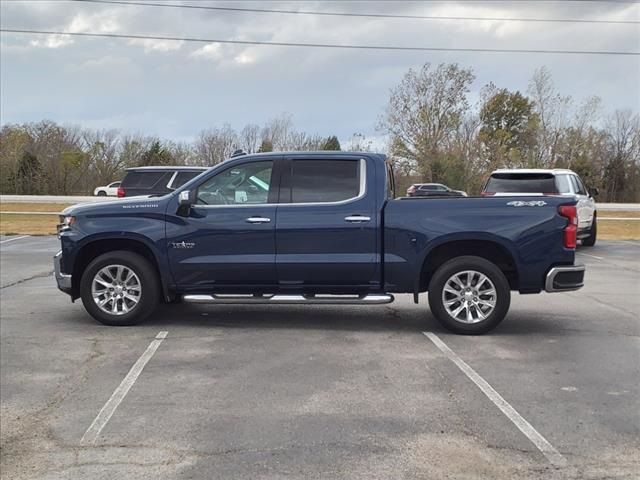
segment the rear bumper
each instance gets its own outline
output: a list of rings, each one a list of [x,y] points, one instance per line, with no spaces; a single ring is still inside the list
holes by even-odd
[[[62,291],[68,294],[72,295],[72,275],[68,274],[61,273],[61,265],[62,251],[60,251],[53,257],[54,263],[54,273],[58,288]]]
[[[559,266],[551,268],[546,275],[545,286],[545,290],[548,292],[560,292],[577,290],[583,287],[584,281],[585,265],[572,265],[570,266]]]

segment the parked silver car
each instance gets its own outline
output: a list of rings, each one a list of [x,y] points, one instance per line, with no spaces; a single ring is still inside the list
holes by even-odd
[[[576,173],[568,169],[502,169],[492,172],[482,192],[483,196],[555,195],[572,196],[577,199],[578,227],[578,238],[582,240],[582,246],[592,246],[596,243],[597,229],[597,217],[595,197],[598,193],[597,189],[588,189]]]

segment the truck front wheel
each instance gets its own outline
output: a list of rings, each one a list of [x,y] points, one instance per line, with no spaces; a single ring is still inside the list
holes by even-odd
[[[463,334],[483,334],[496,327],[504,318],[510,306],[510,289],[508,281],[502,271],[493,263],[483,258],[474,256],[461,256],[448,261],[438,268],[432,277],[428,289],[428,294],[430,309],[439,322],[446,328],[456,333]]]
[[[133,252],[125,251],[112,251],[99,256],[90,263],[83,273],[81,280],[80,291],[83,304],[88,313],[101,323],[114,326],[132,325],[140,322],[153,312],[159,301],[159,285],[156,271],[146,258]]]

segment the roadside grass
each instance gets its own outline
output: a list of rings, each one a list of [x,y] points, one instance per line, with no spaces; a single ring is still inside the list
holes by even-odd
[[[598,239],[607,240],[640,240],[640,221],[605,221],[598,221],[598,233],[597,235]]]
[[[43,203],[14,203],[4,202],[0,204],[0,212],[54,212],[50,215],[8,214],[0,213],[0,234],[5,235],[15,234],[42,235],[56,234],[56,226],[59,220],[57,214],[71,204],[63,203],[59,204]]]
[[[0,212],[53,212],[49,215],[11,214],[0,213],[0,234],[6,235],[11,234],[48,235],[56,233],[56,226],[58,222],[58,213],[71,204],[29,203],[1,203]],[[606,220],[607,217],[640,218],[640,211],[629,212],[623,211],[606,211],[600,210],[598,214],[598,238],[606,240],[640,240],[640,221],[636,220],[627,221],[611,220]]]
[[[2,202],[0,205],[0,211],[3,212],[9,211],[30,212],[61,212],[65,208],[73,204],[63,203],[19,203],[15,202],[11,203],[7,202]]]
[[[58,222],[58,215],[46,215],[0,214],[0,234],[5,235],[13,234],[28,235],[50,235],[56,233],[56,226]]]
[[[630,212],[626,211],[608,211],[600,210],[598,213],[598,238],[604,240],[640,240],[640,220],[623,221],[621,220],[606,220],[607,217],[628,218],[640,218],[640,211],[634,211]]]
[[[597,214],[599,218],[613,217],[624,218],[640,218],[640,211],[618,211],[598,210]]]

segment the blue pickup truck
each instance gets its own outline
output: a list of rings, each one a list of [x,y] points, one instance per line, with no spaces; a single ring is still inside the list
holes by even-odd
[[[381,304],[393,302],[393,293],[411,293],[417,303],[419,293],[427,291],[431,312],[447,329],[464,334],[481,334],[495,327],[508,313],[511,290],[526,294],[577,290],[583,285],[584,266],[574,264],[577,226],[576,201],[568,197],[427,198],[395,198],[393,172],[385,155],[368,153],[299,152],[243,155],[213,167],[173,192],[160,197],[140,197],[104,203],[77,205],[62,211],[59,229],[62,250],[53,258],[58,287],[73,299],[81,298],[85,308],[96,320],[109,325],[131,325],[150,315],[159,302],[291,304]]]

